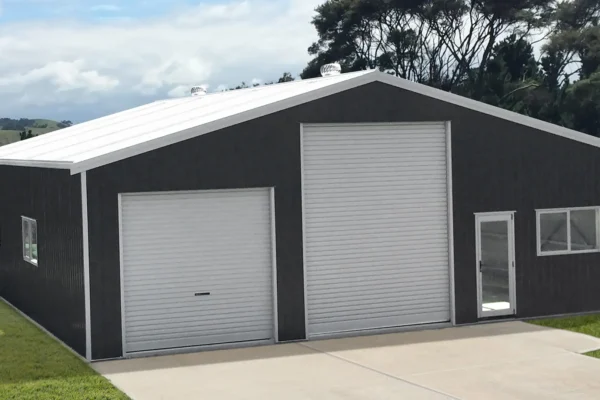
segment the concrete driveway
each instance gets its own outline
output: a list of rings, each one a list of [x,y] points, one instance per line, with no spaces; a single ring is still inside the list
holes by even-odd
[[[92,366],[135,400],[174,399],[316,399],[320,400],[331,399],[471,399],[475,400],[502,399],[600,399],[600,360],[578,354],[600,348],[600,339],[574,333],[535,326],[520,322],[508,322],[465,327],[330,340],[179,355],[96,363]]]

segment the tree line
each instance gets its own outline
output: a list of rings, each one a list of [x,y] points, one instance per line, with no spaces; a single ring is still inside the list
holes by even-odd
[[[600,137],[600,1],[596,0],[328,0],[316,9],[316,16],[311,20],[320,38],[307,49],[313,57],[301,74],[302,79],[318,77],[321,65],[339,61],[344,72],[375,68],[391,74]]]
[[[8,130],[19,131],[19,140],[24,140],[38,136],[39,135],[35,134],[31,128],[45,129],[49,128],[49,123],[39,123],[36,119],[21,118],[17,119],[5,118],[0,118],[0,130]],[[68,120],[64,120],[53,124],[49,130],[62,129],[73,125],[72,121]]]

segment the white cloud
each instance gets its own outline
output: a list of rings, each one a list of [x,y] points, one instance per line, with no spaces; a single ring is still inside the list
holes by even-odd
[[[141,78],[141,83],[134,87],[141,92],[152,94],[164,86],[168,86],[186,84],[193,85],[210,77],[212,65],[210,60],[204,60],[199,57],[178,58],[174,57],[172,59],[166,60],[160,66],[152,67],[143,74]],[[196,78],[197,82],[191,80]]]
[[[251,82],[252,85],[260,85],[262,82],[262,80],[258,78],[253,78]]]
[[[252,5],[260,3],[256,1],[242,0],[244,1],[238,1],[208,6],[195,7],[184,14],[177,16],[176,20],[178,24],[182,24],[194,26],[200,22],[212,24],[219,23],[230,20],[238,20],[250,17],[252,13],[257,11],[252,9]]]
[[[31,70],[25,73],[18,73],[2,77],[0,77],[0,87],[4,87],[10,90],[20,89],[36,83],[45,82],[49,82],[53,84],[58,92],[68,91],[76,89],[83,89],[89,92],[99,92],[114,89],[119,83],[118,79],[102,75],[95,70],[85,69],[85,63],[81,60],[77,60],[72,62],[67,62],[61,61],[51,62],[42,67]]]
[[[121,10],[121,7],[118,6],[113,4],[99,4],[91,7],[90,10],[94,12],[117,12]]]
[[[168,92],[168,96],[171,97],[177,98],[179,97],[183,97],[189,94],[190,92],[190,87],[189,87],[185,85],[181,85],[174,88]]]
[[[209,83],[218,90],[218,85],[233,86],[261,75],[267,80],[277,79],[285,70],[297,75],[309,59],[307,49],[316,38],[315,29],[310,23],[315,8],[323,0],[287,0],[279,2],[268,0],[226,0],[221,4],[207,4],[177,8],[172,12],[159,17],[130,21],[126,24],[116,21],[104,20],[93,24],[69,20],[4,23],[0,25],[0,53],[3,61],[0,65],[0,104],[10,104],[10,93],[49,93],[57,104],[78,106],[84,93],[87,101],[101,102],[105,111],[107,104],[122,108],[150,101],[156,98],[176,95],[196,84]],[[31,111],[11,105],[6,111],[25,116]],[[25,96],[21,101],[26,102],[38,96]]]

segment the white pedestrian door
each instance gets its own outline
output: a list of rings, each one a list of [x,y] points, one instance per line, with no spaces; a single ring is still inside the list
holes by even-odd
[[[308,125],[303,127],[303,175],[308,322],[308,336],[313,337],[341,332],[450,321],[446,138],[445,125],[441,123],[396,124]]]
[[[121,195],[121,233],[123,288],[124,353],[183,347],[269,340],[274,337],[271,217],[270,193],[268,189],[251,190],[209,191],[205,192]]]
[[[483,213],[476,215],[476,240],[478,299],[478,314],[480,318],[512,315],[516,314],[516,293],[514,235],[514,214],[510,212],[494,212],[492,213]]]

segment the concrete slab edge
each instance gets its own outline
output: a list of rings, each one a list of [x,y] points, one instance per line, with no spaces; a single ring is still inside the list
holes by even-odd
[[[593,348],[589,350],[586,350],[578,354],[586,355],[585,354],[592,352],[600,351],[600,347],[596,348]]]
[[[456,400],[462,400],[459,398],[444,392],[434,389],[409,381],[402,378],[385,372],[359,363],[345,358],[340,356],[335,355],[315,348],[305,341],[304,343],[297,343],[297,344],[313,350],[313,351],[327,355],[331,357],[362,368],[390,378],[424,390],[448,397],[449,399]]]
[[[571,314],[560,314],[549,316],[539,317],[535,317],[523,319],[520,321],[527,323],[530,321],[533,321],[547,319],[564,318],[600,314],[600,311],[592,311],[588,312],[579,313]],[[558,328],[550,327],[544,327],[551,329],[560,330],[587,337],[597,339],[600,343],[600,338],[595,338],[594,336],[588,335],[584,333],[566,330]],[[593,348],[589,350],[585,350],[580,352],[573,352],[579,354],[584,354],[596,351],[600,351],[600,347],[596,347],[598,348]]]
[[[37,322],[24,313],[6,299],[0,296],[0,300],[6,304],[10,307],[20,315],[39,329],[56,341],[66,349],[73,354],[79,358],[79,359],[89,365],[89,361],[82,356],[53,334]]]

